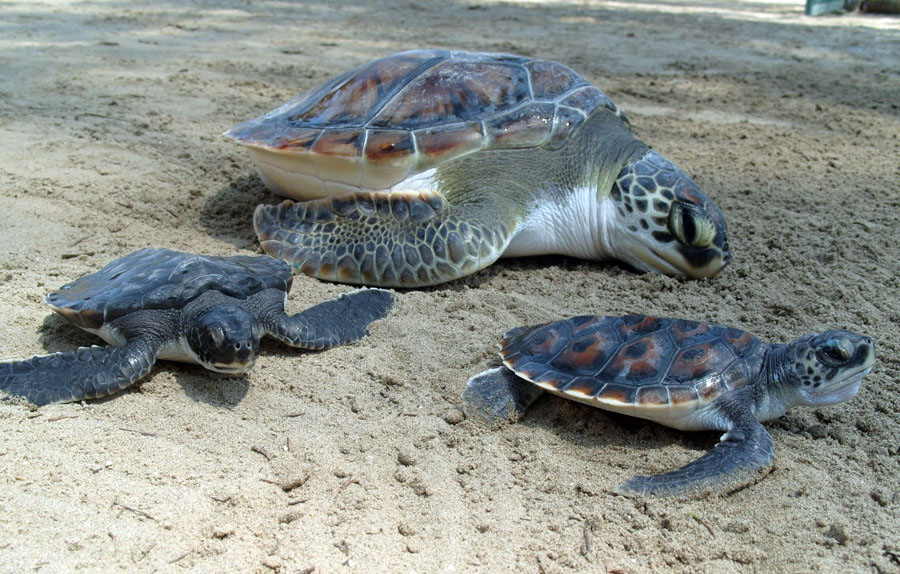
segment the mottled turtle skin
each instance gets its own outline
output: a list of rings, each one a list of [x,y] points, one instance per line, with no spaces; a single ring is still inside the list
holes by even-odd
[[[582,316],[509,331],[502,337],[500,354],[505,366],[491,369],[471,378],[463,395],[463,407],[467,415],[492,425],[520,415],[542,390],[608,410],[651,420],[677,429],[726,431],[717,446],[700,458],[679,469],[661,474],[632,477],[622,488],[650,494],[684,494],[727,489],[747,484],[769,469],[774,459],[774,444],[761,422],[777,418],[794,405],[817,406],[835,404],[855,396],[875,361],[875,346],[870,338],[840,329],[802,336],[791,344],[767,344],[745,331],[721,325],[640,315],[619,316]]]
[[[264,251],[286,260],[303,273],[328,280],[367,285],[411,287],[435,284],[466,276],[493,263],[497,258],[555,253],[593,260],[616,258],[640,270],[685,277],[713,277],[730,259],[724,218],[718,208],[683,171],[633,136],[627,119],[605,94],[571,69],[559,63],[503,54],[416,50],[378,59],[344,74],[261,117],[235,126],[224,135],[248,146],[263,181],[277,193],[297,200],[255,209],[254,225]]]
[[[109,344],[21,360],[0,362],[0,391],[23,397],[37,406],[106,396],[122,390],[149,373],[157,358],[196,363],[220,373],[242,373],[250,369],[258,356],[261,337],[270,335],[291,346],[319,350],[358,340],[366,334],[367,324],[386,315],[392,304],[392,294],[380,289],[359,290],[289,317],[284,307],[292,284],[292,269],[283,261],[267,256],[204,256],[163,249],[145,248],[132,253],[47,295],[46,303],[72,323],[103,338]]]

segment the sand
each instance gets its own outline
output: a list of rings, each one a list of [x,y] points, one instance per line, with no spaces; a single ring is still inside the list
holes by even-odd
[[[511,52],[565,62],[597,84],[629,115],[637,135],[693,175],[726,214],[735,261],[713,281],[688,281],[634,273],[620,266],[551,256],[503,261],[473,276],[439,287],[398,293],[396,308],[363,342],[321,353],[303,353],[269,342],[252,373],[235,378],[166,362],[135,388],[108,399],[34,409],[19,402],[0,402],[0,569],[5,572],[107,571],[378,572],[900,572],[899,333],[897,210],[900,205],[900,20],[875,16],[803,17],[801,1],[649,0],[645,2],[254,2],[4,2],[0,17],[0,357],[17,358],[99,342],[53,315],[41,301],[45,293],[139,247],[160,246],[219,255],[259,252],[249,217],[256,203],[279,201],[261,184],[245,151],[219,135],[233,123],[256,116],[349,67],[407,48],[442,47]],[[798,409],[767,425],[778,450],[776,468],[759,483],[728,496],[681,500],[621,496],[614,488],[633,474],[665,471],[697,457],[716,442],[719,432],[684,433],[545,395],[519,423],[490,431],[460,416],[457,400],[469,376],[496,364],[495,343],[503,329],[577,314],[647,312],[732,324],[775,342],[835,326],[865,332],[877,340],[879,361],[855,400],[828,408]],[[291,313],[351,289],[298,276],[288,305]]]

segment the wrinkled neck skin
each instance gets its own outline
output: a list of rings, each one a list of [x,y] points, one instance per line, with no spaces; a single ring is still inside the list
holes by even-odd
[[[607,110],[598,110],[579,127],[563,147],[555,150],[540,148],[491,150],[473,154],[438,166],[436,176],[439,188],[452,204],[464,209],[468,205],[478,205],[477,216],[502,221],[516,230],[503,256],[514,257],[555,253],[591,260],[611,258],[609,223],[613,217],[610,195],[618,174],[625,165],[644,155],[648,147],[635,138],[627,124]]]
[[[754,393],[753,408],[756,418],[762,422],[774,419],[779,417],[792,407],[798,404],[795,390],[798,384],[789,370],[788,346],[784,344],[772,344],[764,357],[761,369],[755,386],[759,391]]]
[[[624,243],[616,239],[615,210],[610,194],[621,170],[628,164],[644,156],[648,150],[648,146],[634,137],[630,129],[611,114],[601,113],[589,119],[579,133],[577,145],[570,145],[575,165],[586,165],[585,180],[580,187],[586,198],[585,215],[595,218],[592,225],[579,228],[591,230],[593,235],[585,243],[591,243],[596,254],[592,257],[581,256],[590,259],[601,259],[605,258],[628,259],[616,251]]]

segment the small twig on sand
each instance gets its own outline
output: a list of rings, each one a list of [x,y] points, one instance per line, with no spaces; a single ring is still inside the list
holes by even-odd
[[[154,433],[152,433],[144,431],[122,427],[120,427],[120,430],[133,433],[142,435],[143,436],[153,437],[158,436]]]
[[[341,492],[345,490],[349,485],[354,483],[359,484],[359,479],[355,476],[351,476],[339,487],[338,492]]]
[[[583,532],[583,541],[580,550],[581,556],[587,556],[590,552],[591,549],[590,534],[592,527],[592,522],[585,525]]]
[[[167,562],[170,564],[173,564],[181,560],[186,557],[190,554],[190,552],[186,552],[181,555]]]
[[[77,418],[77,416],[73,415],[57,415],[59,416],[52,417],[47,419],[48,422],[56,422],[60,420],[73,418]]]
[[[114,500],[113,503],[114,506],[118,506],[133,513],[137,514],[146,518],[154,521],[158,521],[157,519],[148,513],[139,509],[134,508],[119,502],[118,500]]]
[[[689,513],[690,517],[700,524],[705,527],[708,532],[709,532],[711,536],[715,537],[715,534],[712,528],[700,518],[697,514],[691,512]]]
[[[264,449],[255,445],[250,447],[251,451],[255,452],[263,456],[268,460],[270,461],[271,457],[269,453]]]

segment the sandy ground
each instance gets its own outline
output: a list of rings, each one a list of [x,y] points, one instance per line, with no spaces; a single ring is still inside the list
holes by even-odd
[[[461,282],[398,294],[396,309],[360,343],[322,353],[302,353],[268,343],[253,372],[238,379],[166,362],[134,390],[103,400],[34,409],[20,403],[0,403],[0,570],[9,572],[129,569],[141,571],[415,572],[900,572],[900,392],[897,213],[900,202],[900,20],[871,16],[805,18],[800,1],[647,0],[643,2],[256,2],[4,2],[0,11],[0,356],[14,359],[98,342],[49,313],[41,298],[49,290],[148,244],[221,255],[258,251],[249,216],[256,203],[278,201],[261,185],[245,152],[219,135],[232,124],[259,114],[339,72],[380,55],[425,46],[512,52],[565,62],[592,80],[628,113],[638,135],[684,168],[718,201],[728,219],[734,263],[713,281],[685,282],[557,256],[504,261]],[[855,400],[835,407],[795,410],[769,425],[778,453],[776,469],[761,482],[729,496],[687,501],[622,497],[613,488],[633,474],[667,470],[695,458],[717,441],[718,433],[685,433],[544,396],[521,422],[492,432],[460,417],[457,400],[468,376],[497,363],[494,344],[504,328],[585,313],[651,312],[733,324],[775,341],[834,326],[866,332],[877,340],[880,361]],[[288,309],[293,312],[349,289],[299,276]]]

